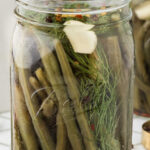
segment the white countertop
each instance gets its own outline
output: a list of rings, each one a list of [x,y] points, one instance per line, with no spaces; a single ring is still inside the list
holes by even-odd
[[[11,150],[10,146],[11,144],[11,140],[10,125],[10,113],[8,112],[6,113],[1,113],[0,116],[0,150]]]
[[[10,113],[8,112],[4,113],[1,113],[0,116],[0,150],[11,150],[10,145],[11,145],[11,141],[10,124]],[[146,118],[137,116],[134,115],[133,126],[133,141],[134,149],[132,150],[145,150],[141,143],[141,138],[142,128],[142,124],[148,120],[150,120],[150,118]]]

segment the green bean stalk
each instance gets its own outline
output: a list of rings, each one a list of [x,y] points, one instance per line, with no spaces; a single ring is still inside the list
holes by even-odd
[[[15,111],[18,124],[18,125],[20,132],[21,135],[24,142],[25,147],[28,149],[38,150],[39,149],[39,145],[37,144],[38,142],[34,129],[31,118],[27,109],[25,102],[24,95],[20,86],[16,84],[14,90],[15,88]],[[30,135],[30,136],[27,135],[31,134]]]
[[[83,150],[84,148],[83,141],[82,143],[82,138],[76,123],[74,119],[74,113],[70,106],[69,107],[69,103],[64,104],[66,103],[65,102],[69,100],[69,97],[66,90],[64,81],[60,73],[60,69],[56,57],[49,48],[47,44],[44,42],[48,40],[43,38],[48,37],[46,36],[44,36],[36,31],[31,31],[34,32],[36,37],[37,37],[40,47],[39,52],[41,56],[43,65],[46,71],[48,78],[49,82],[51,83],[52,87],[54,90],[59,103],[59,109],[62,116],[64,120],[67,130],[69,139],[71,143],[74,150],[76,149]],[[50,39],[49,42],[51,42]]]

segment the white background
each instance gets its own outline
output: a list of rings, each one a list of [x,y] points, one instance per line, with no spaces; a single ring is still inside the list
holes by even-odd
[[[15,18],[13,14],[13,10],[15,7],[15,0],[0,0],[0,112],[9,110],[10,106],[9,104],[10,102],[10,96],[9,79],[9,52],[11,48],[11,44],[12,34],[15,22]]]

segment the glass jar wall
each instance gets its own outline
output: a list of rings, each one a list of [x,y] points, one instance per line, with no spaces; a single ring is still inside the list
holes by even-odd
[[[12,134],[13,140],[12,149],[15,150],[131,150],[132,105],[133,58],[133,42],[131,28],[128,21],[131,17],[131,11],[126,3],[122,2],[114,5],[114,3],[104,3],[96,1],[59,1],[54,3],[45,1],[34,3],[34,1],[27,2],[19,1],[15,12],[18,22],[14,33],[12,53],[11,78],[12,104]]]
[[[135,50],[136,58],[136,69],[135,88],[135,92],[134,90],[135,96],[135,105],[134,103],[135,112],[140,115],[149,116],[150,116],[150,92],[150,25],[149,21],[150,15],[150,1],[142,0],[134,4],[133,9],[133,25],[135,41],[135,45],[136,51]]]

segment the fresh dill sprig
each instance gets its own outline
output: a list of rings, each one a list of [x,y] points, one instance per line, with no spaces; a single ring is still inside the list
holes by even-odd
[[[81,102],[83,105],[85,111],[88,115],[89,119],[89,123],[90,125],[94,125],[94,129],[95,141],[96,139],[98,146],[99,144],[99,150],[120,150],[120,145],[119,141],[116,137],[115,135],[118,122],[117,115],[117,95],[116,91],[117,81],[117,72],[115,78],[114,75],[111,70],[104,52],[101,46],[100,45],[98,46],[96,52],[95,50],[96,56],[96,58],[92,57],[89,55],[75,53],[66,36],[66,39],[62,41],[63,43],[64,48],[68,56],[68,59],[74,71],[74,73],[79,81],[81,97]]]
[[[89,123],[94,125],[94,132],[95,138],[100,147],[99,150],[119,150],[120,148],[119,142],[116,138],[115,136],[115,132],[117,125],[118,122],[117,117],[117,98],[116,94],[117,78],[113,79],[112,78],[113,75],[107,63],[106,64],[107,60],[103,61],[101,61],[101,68],[100,73],[98,70],[97,73],[102,75],[97,75],[97,79],[93,81],[93,79],[88,78],[84,79],[83,77],[81,84],[81,91],[83,99],[88,97],[89,102],[85,105],[85,112],[86,110],[90,119]],[[100,54],[101,55],[99,59],[103,60],[105,57]],[[101,52],[99,51],[99,53],[103,53]]]

